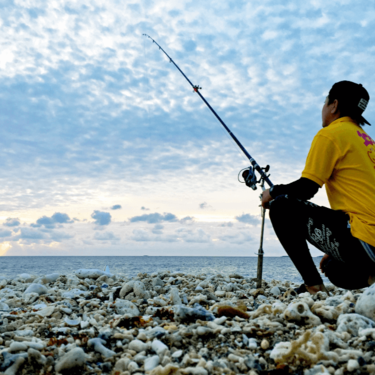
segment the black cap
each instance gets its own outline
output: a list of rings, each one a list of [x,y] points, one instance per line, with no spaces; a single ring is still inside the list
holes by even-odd
[[[360,120],[360,123],[365,123],[371,125],[362,115],[362,114],[366,108],[370,98],[368,93],[366,89],[360,84],[355,83],[350,81],[341,81],[334,84],[331,89],[329,93],[329,98],[331,102],[336,99],[338,100],[340,110],[349,116],[352,115],[356,118]]]

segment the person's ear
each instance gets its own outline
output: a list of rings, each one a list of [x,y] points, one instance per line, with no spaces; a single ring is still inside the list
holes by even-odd
[[[332,114],[336,114],[339,111],[338,106],[338,101],[339,100],[335,99],[332,104],[333,104],[332,109],[331,107],[331,112]]]

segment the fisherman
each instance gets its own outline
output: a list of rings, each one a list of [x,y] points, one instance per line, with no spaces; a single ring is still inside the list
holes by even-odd
[[[311,256],[306,240],[324,253],[320,263],[321,272],[325,274],[332,283],[338,287],[351,290],[367,287],[375,282],[375,143],[361,127],[366,124],[371,125],[362,115],[369,101],[369,95],[363,85],[348,81],[334,83],[322,107],[322,128],[314,138],[300,179],[286,185],[276,185],[263,192],[262,205],[270,210],[270,218],[277,237],[304,280],[304,284],[296,289],[297,293],[308,292],[315,295],[318,291],[327,291]],[[331,209],[308,202],[324,184]]]

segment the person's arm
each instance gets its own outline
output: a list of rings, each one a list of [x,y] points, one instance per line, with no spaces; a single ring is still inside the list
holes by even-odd
[[[318,191],[321,186],[317,183],[307,178],[301,177],[300,179],[293,182],[289,184],[283,185],[282,184],[273,186],[270,190],[270,196],[274,199],[278,196],[283,195],[287,195],[291,197],[303,200],[308,200],[312,198]]]
[[[267,209],[269,208],[269,203],[278,196],[283,195],[288,195],[288,196],[303,200],[308,200],[312,198],[317,192],[320,187],[319,184],[307,178],[302,177],[298,180],[286,185],[276,185],[271,188],[264,191],[262,195],[262,206]]]

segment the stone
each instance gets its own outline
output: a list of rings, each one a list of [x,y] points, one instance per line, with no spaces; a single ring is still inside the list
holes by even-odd
[[[150,293],[146,292],[144,283],[140,281],[135,281],[133,287],[133,291],[135,295],[139,298],[145,298],[145,299],[149,298],[149,294]]]
[[[179,320],[181,322],[185,322],[194,321],[194,322],[199,319],[205,321],[212,321],[215,319],[214,315],[210,312],[206,310],[200,305],[196,303],[193,308],[185,307],[187,306],[179,305],[174,307],[174,311],[175,319]]]
[[[29,363],[32,367],[43,366],[45,365],[47,361],[46,357],[39,352],[39,351],[32,348],[29,348],[28,351],[28,361]]]
[[[132,340],[129,344],[129,349],[138,352],[146,351],[149,347],[148,344],[145,343],[140,340],[134,339],[136,340]]]
[[[105,345],[106,341],[99,338],[96,338],[88,340],[88,346],[92,346],[96,352],[100,353],[103,357],[108,358],[110,358],[116,355],[117,354],[113,351],[107,348],[103,345],[104,343]]]
[[[109,272],[104,271],[97,269],[80,269],[76,271],[75,274],[79,279],[83,279],[87,278],[96,279],[103,275],[110,277],[114,276]]]
[[[55,366],[55,369],[57,373],[68,374],[72,370],[77,370],[82,369],[86,361],[86,355],[82,349],[80,348],[74,348],[68,352],[63,355],[57,362]]]
[[[115,309],[117,314],[126,315],[130,317],[140,316],[140,313],[137,307],[131,302],[127,300],[125,300],[117,299],[115,303]]]
[[[40,284],[36,284],[32,283],[34,284],[30,284],[28,288],[26,289],[24,293],[25,295],[31,293],[37,293],[38,295],[42,295],[47,293],[47,288],[44,286]]]
[[[182,301],[179,295],[178,290],[177,288],[171,288],[170,293],[170,300],[173,306],[174,305],[182,305]]]
[[[295,321],[316,326],[321,324],[320,318],[313,314],[310,310],[309,306],[305,302],[297,301],[289,304],[285,310],[283,314],[284,319],[288,321]]]
[[[280,291],[279,287],[275,286],[276,287],[271,288],[270,292],[273,296],[277,296],[281,295],[281,291]]]
[[[9,351],[10,353],[14,353],[22,351],[27,351],[28,347],[27,345],[21,342],[14,342],[10,344]]]
[[[155,356],[150,357],[145,360],[144,366],[144,370],[146,371],[150,371],[152,370],[159,365],[160,361],[160,359],[158,355],[153,355]]]
[[[53,306],[49,306],[42,309],[35,313],[35,314],[40,316],[43,317],[47,317],[52,315],[55,309],[55,307]]]
[[[136,281],[132,280],[123,285],[121,289],[119,294],[120,298],[124,298],[126,295],[133,291],[134,283]]]
[[[165,353],[168,349],[168,348],[164,343],[159,340],[155,339],[152,343],[152,349],[160,356]]]
[[[153,277],[152,284],[153,287],[158,286],[162,287],[164,286],[164,282],[158,277],[155,277],[154,279]]]
[[[373,284],[369,287],[368,287],[360,297],[357,302],[355,308],[355,312],[375,321],[375,284]]]

